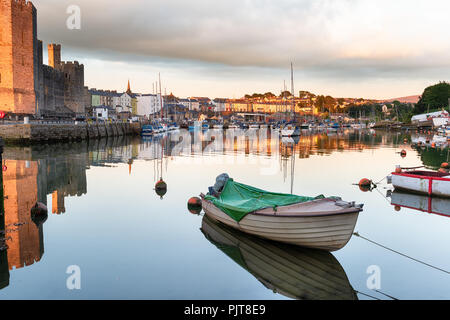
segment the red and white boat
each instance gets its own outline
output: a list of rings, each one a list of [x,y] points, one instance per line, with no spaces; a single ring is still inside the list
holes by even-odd
[[[392,183],[395,189],[408,191],[422,194],[426,194],[430,196],[445,197],[450,197],[450,173],[443,172],[415,170],[414,171],[392,172]]]

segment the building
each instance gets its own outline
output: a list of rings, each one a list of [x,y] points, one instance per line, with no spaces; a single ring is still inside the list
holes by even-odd
[[[48,66],[43,64],[43,44],[37,37],[37,10],[31,2],[24,0],[0,0],[0,62],[0,110],[12,115],[20,116],[31,115],[38,117],[63,117],[84,114],[86,105],[84,82],[84,66],[76,61],[72,62],[62,62],[61,57],[61,45],[52,44],[48,45],[48,55],[49,59]]]
[[[98,120],[107,121],[105,120],[112,119],[117,119],[117,114],[115,109],[109,106],[105,106],[103,105],[101,106],[97,106],[93,107],[93,116]]]
[[[161,99],[162,101],[160,94],[142,94],[137,96],[137,115],[145,118],[150,119],[151,117],[158,116],[158,112],[159,114],[161,110]]]

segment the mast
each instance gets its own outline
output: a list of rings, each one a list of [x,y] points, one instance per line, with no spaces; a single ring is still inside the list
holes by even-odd
[[[163,111],[163,103],[161,89],[161,83],[160,72],[159,75],[159,92],[160,96],[161,112],[161,123],[163,120],[163,116],[164,118]]]
[[[293,115],[294,123],[296,122],[295,111],[295,98],[294,87],[293,70],[293,65],[291,61],[291,81],[292,99],[292,111]]]

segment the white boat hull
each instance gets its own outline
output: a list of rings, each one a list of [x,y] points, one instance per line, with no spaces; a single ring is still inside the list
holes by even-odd
[[[239,223],[218,208],[210,201],[202,200],[204,213],[211,218],[243,232],[271,240],[306,247],[330,251],[338,250],[345,246],[352,236],[360,210],[339,214],[308,216],[298,216],[274,215],[269,213],[274,209],[265,209],[257,212],[257,214],[247,214]],[[317,201],[311,201],[307,203],[300,204],[300,206],[313,209]],[[284,208],[289,207],[278,207],[278,212]]]
[[[403,174],[392,173],[392,184],[396,189],[412,191],[413,192],[441,197],[450,197],[450,175],[445,177],[422,177],[417,175],[405,173]]]

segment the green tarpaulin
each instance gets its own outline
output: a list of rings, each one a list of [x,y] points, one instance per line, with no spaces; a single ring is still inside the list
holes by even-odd
[[[316,197],[306,197],[288,194],[277,193],[269,192],[236,182],[229,178],[218,198],[208,195],[204,199],[211,201],[213,204],[238,222],[244,218],[249,213],[262,209],[283,206],[310,201],[317,199],[324,198],[323,195]]]

